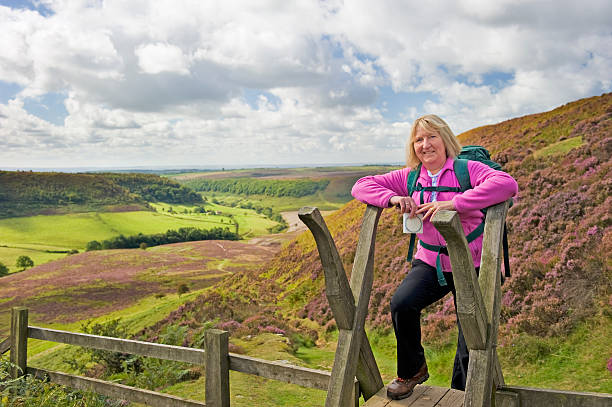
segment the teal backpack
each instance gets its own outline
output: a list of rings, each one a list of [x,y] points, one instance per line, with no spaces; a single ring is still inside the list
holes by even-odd
[[[460,187],[448,187],[444,186],[428,187],[423,187],[417,182],[421,169],[421,164],[417,168],[411,170],[408,176],[407,185],[408,192],[411,197],[414,191],[420,192],[419,198],[421,204],[423,202],[423,191],[451,192],[457,192],[461,193],[472,188],[468,167],[468,160],[481,162],[496,170],[501,170],[501,164],[491,160],[489,151],[485,147],[474,145],[463,146],[460,153],[454,160],[454,171]],[[445,246],[431,245],[421,241],[421,245],[426,249],[432,251],[437,252],[436,267],[439,285],[444,286],[447,284],[442,272],[440,260],[440,254],[449,255]],[[510,277],[507,232],[507,227],[504,223],[503,240],[503,245],[505,277]],[[484,230],[485,218],[482,223],[466,236],[468,244],[473,241],[483,234]],[[416,234],[411,234],[407,261],[411,263],[416,240]],[[486,208],[481,210],[486,217]]]

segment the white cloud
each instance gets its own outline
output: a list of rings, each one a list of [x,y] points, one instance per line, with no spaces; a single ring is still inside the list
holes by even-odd
[[[0,162],[6,165],[189,165],[401,161],[410,120],[423,113],[437,113],[446,118],[457,133],[475,126],[548,109],[578,98],[612,90],[612,35],[609,28],[610,1],[497,1],[473,0],[421,3],[384,0],[374,4],[366,0],[313,2],[245,1],[204,2],[196,0],[174,1],[111,0],[95,1],[44,1],[50,15],[0,6],[0,82],[20,85],[19,94],[0,98],[0,114]],[[26,112],[23,100],[49,93],[67,94],[65,125],[57,127]],[[389,86],[397,92],[427,94],[426,100],[398,106],[394,100],[380,100]]]
[[[134,52],[138,58],[138,65],[144,73],[153,74],[157,74],[161,72],[172,72],[184,75],[189,74],[189,64],[187,59],[180,48],[174,45],[159,43],[138,46]]]

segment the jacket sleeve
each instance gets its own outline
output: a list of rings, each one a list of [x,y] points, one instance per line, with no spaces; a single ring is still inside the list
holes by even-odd
[[[353,187],[351,193],[354,198],[364,203],[384,208],[389,207],[389,201],[392,196],[408,196],[407,185],[407,177],[410,169],[404,167],[403,169],[392,171],[386,174],[369,176],[364,177],[358,180]]]
[[[502,171],[495,170],[483,163],[476,161],[468,161],[468,170],[473,188],[453,197],[452,201],[457,212],[462,213],[477,209],[482,209],[502,202],[516,195],[518,191],[518,184],[510,175]]]

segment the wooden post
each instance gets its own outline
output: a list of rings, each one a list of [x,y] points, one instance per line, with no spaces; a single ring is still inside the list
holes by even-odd
[[[215,329],[211,329],[206,332],[205,339],[206,363],[205,393],[206,405],[212,407],[229,407],[230,403],[229,384],[229,366],[228,343],[229,334],[228,332]]]
[[[311,231],[315,239],[325,275],[326,294],[339,330],[339,338],[326,401],[326,407],[352,405],[354,399],[350,397],[353,392],[354,376],[359,380],[360,389],[366,400],[375,394],[384,385],[364,329],[373,278],[373,259],[376,228],[382,209],[368,205],[364,216],[350,284],[346,276],[343,265],[332,237],[318,209],[309,207],[301,208],[298,215]]]
[[[27,350],[28,328],[28,309],[24,307],[14,307],[12,310],[11,324],[10,343],[10,362],[14,365],[11,369],[11,377],[14,379],[26,374],[27,368]]]

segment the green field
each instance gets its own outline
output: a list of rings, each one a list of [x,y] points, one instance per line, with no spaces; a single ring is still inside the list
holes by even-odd
[[[232,208],[214,204],[201,205],[208,211],[214,211],[217,213],[183,213],[181,212],[193,210],[194,205],[151,204],[159,211],[111,212],[93,212],[62,215],[43,215],[0,219],[0,261],[8,267],[11,273],[16,271],[15,262],[19,255],[29,256],[38,265],[66,256],[66,253],[50,253],[49,251],[66,251],[72,249],[83,250],[87,242],[94,240],[100,241],[120,235],[128,235],[161,233],[171,229],[186,227],[194,227],[202,229],[209,229],[215,227],[228,227],[234,232],[234,223],[238,222],[239,234],[246,238],[264,235],[269,227],[275,226],[277,223],[249,209]],[[176,213],[167,213],[171,206]]]
[[[211,199],[216,199],[221,202],[227,204],[235,203],[236,205],[249,202],[253,204],[272,208],[275,212],[296,211],[305,206],[315,206],[322,210],[335,210],[340,208],[348,201],[340,202],[329,199],[325,197],[325,191],[316,194],[300,198],[288,197],[273,197],[262,195],[254,195],[246,196],[227,193],[216,192],[208,194],[201,193]]]
[[[236,221],[239,227],[238,231],[241,237],[246,238],[254,237],[264,235],[268,233],[267,229],[278,224],[260,214],[258,214],[253,210],[221,205],[207,202],[203,207],[208,211],[215,211],[219,215],[213,214],[183,213],[189,211],[196,207],[192,205],[174,205],[162,203],[155,203],[151,204],[159,213],[166,213],[171,206],[174,212],[178,212],[172,217],[188,220],[203,221],[207,222],[211,225],[201,228],[222,227],[229,227],[232,231]]]

